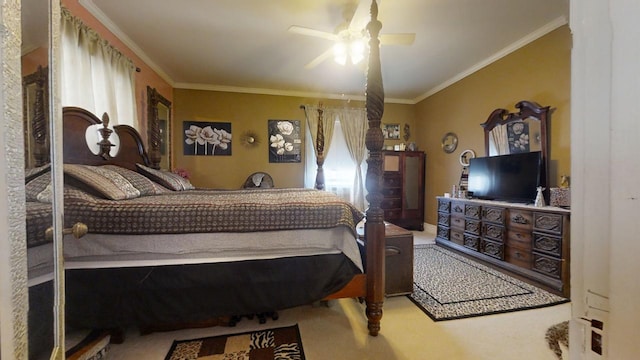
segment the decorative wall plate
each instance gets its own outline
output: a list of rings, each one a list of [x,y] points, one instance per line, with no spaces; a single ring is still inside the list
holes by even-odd
[[[448,132],[443,136],[441,144],[443,151],[447,153],[451,153],[456,150],[458,143],[458,138],[456,134],[452,132]]]

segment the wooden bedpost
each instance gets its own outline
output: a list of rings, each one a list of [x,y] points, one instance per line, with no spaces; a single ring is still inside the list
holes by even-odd
[[[319,103],[318,110],[318,122],[317,126],[316,147],[317,171],[315,184],[315,188],[319,190],[324,190],[325,186],[325,182],[323,169],[324,159],[325,161],[324,152],[324,131],[323,118],[324,112],[322,108],[322,103]]]
[[[47,86],[48,76],[47,69],[40,66],[38,66],[37,72],[33,74],[36,86],[32,121],[31,119],[32,134],[35,144],[34,150],[35,167],[42,166],[50,162],[49,155],[49,151],[48,122],[46,117],[47,101],[46,96],[48,95],[45,90]]]
[[[98,129],[98,131],[102,138],[98,143],[100,151],[99,154],[104,160],[109,160],[111,157],[110,152],[112,147],[116,146],[110,142],[109,138],[114,131],[108,128],[110,120],[108,114],[105,112],[102,117],[102,127]]]
[[[148,141],[148,154],[152,169],[160,169],[161,153],[161,138],[157,105],[159,101],[158,96],[159,95],[156,89],[147,86],[147,99],[148,109],[147,113]],[[170,144],[166,145],[170,147]]]
[[[367,280],[366,313],[368,320],[368,328],[370,336],[377,336],[380,329],[380,323],[383,313],[383,306],[385,291],[385,237],[384,214],[381,208],[382,196],[381,192],[382,166],[382,150],[384,139],[380,126],[384,108],[384,93],[382,81],[379,46],[380,42],[378,38],[382,24],[377,19],[378,11],[377,2],[373,0],[371,7],[371,20],[367,26],[370,37],[369,45],[370,49],[365,97],[367,117],[369,127],[366,134],[366,146],[369,152],[366,179],[366,187],[368,191],[367,199],[370,205],[366,212],[365,234],[366,244],[366,268]]]

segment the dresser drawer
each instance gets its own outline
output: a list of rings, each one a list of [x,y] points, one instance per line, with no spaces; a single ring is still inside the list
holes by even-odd
[[[544,213],[534,212],[534,230],[547,232],[558,235],[562,235],[563,225],[563,216],[559,214]]]
[[[464,203],[457,201],[452,201],[451,204],[451,214],[456,214],[464,216],[464,211],[465,207]]]
[[[505,241],[505,227],[500,225],[488,223],[483,223],[482,236],[490,239],[494,241],[503,242]]]
[[[402,216],[402,210],[399,208],[395,208],[393,209],[384,209],[384,220],[387,221],[396,220],[401,218]]]
[[[481,247],[480,251],[484,254],[495,258],[503,260],[504,258],[504,244],[497,242],[487,240],[483,239],[481,242]]]
[[[510,229],[514,228],[526,230],[531,230],[533,227],[533,214],[531,211],[519,210],[509,210],[509,216],[507,221],[507,225]]]
[[[483,221],[495,223],[504,225],[506,217],[506,209],[501,207],[496,207],[484,206],[482,210],[482,219]]]
[[[477,235],[481,235],[481,222],[478,220],[474,220],[466,219],[465,222],[464,227],[465,231],[471,234]]]
[[[480,237],[476,236],[473,236],[465,233],[463,237],[463,245],[468,248],[477,251],[479,251],[480,245]]]
[[[452,228],[450,230],[450,241],[460,245],[464,245],[464,235],[463,231]]]
[[[541,254],[534,252],[533,255],[532,269],[536,271],[551,277],[559,279],[561,278],[562,270],[562,261],[559,259],[547,256],[548,255]]]
[[[438,212],[450,213],[450,208],[451,202],[446,200],[439,199],[438,202]]]
[[[380,207],[383,209],[394,209],[396,208],[401,210],[402,206],[402,199],[400,198],[383,198],[381,202]]]
[[[464,211],[465,217],[471,218],[474,219],[481,219],[481,207],[480,205],[470,204],[466,204],[465,207]]]
[[[396,187],[401,188],[402,186],[402,179],[400,175],[390,175],[384,174],[382,182],[383,182],[383,186],[384,188],[391,187]]]
[[[386,187],[381,190],[381,192],[384,197],[394,197],[401,198],[402,194],[402,189],[398,187],[394,187],[386,188]]]
[[[438,213],[438,225],[450,226],[450,218],[449,214]]]
[[[560,257],[562,256],[562,238],[554,236],[549,235],[544,233],[534,232],[533,235],[533,241],[532,246],[533,250],[537,251],[542,252],[549,255]]]
[[[509,229],[507,233],[507,246],[517,247],[523,250],[531,251],[532,247],[532,235],[530,232],[526,232],[517,230],[513,230]]]
[[[463,217],[455,216],[451,216],[450,221],[450,226],[453,228],[464,230],[465,228],[465,220]]]
[[[531,269],[532,254],[530,251],[526,251],[522,249],[516,247],[506,246],[505,260],[510,263],[525,269]]]
[[[443,239],[448,240],[450,239],[449,234],[450,229],[449,228],[444,226],[438,225],[437,230],[437,237]]]

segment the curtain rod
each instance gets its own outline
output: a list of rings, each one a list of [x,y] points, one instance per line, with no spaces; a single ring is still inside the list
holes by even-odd
[[[324,110],[330,109],[328,110],[340,110],[345,109],[354,110],[365,109],[365,107],[364,106],[360,107],[328,107],[320,105],[316,107],[323,109]],[[311,105],[307,105],[303,104],[298,107],[301,109],[306,110],[307,106],[313,106]]]

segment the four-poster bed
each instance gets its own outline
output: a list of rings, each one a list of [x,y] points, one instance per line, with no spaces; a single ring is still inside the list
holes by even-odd
[[[116,172],[124,177],[142,173],[149,177],[158,166],[159,141],[150,141],[148,153],[137,130],[118,124],[113,131],[119,138],[119,149],[116,155],[109,154],[113,145],[109,140],[108,116],[101,121],[92,114],[78,108],[65,108],[63,114],[65,175],[74,180],[65,191],[65,227],[79,221],[88,222],[89,233],[85,239],[65,238],[67,322],[73,326],[118,327],[124,315],[135,317],[134,325],[164,328],[174,326],[196,325],[214,316],[267,312],[323,299],[350,297],[365,298],[369,335],[378,336],[384,298],[384,265],[385,253],[383,212],[381,208],[382,147],[384,139],[380,127],[384,106],[378,36],[382,25],[377,19],[377,3],[372,1],[371,20],[367,27],[371,38],[366,93],[366,108],[369,127],[366,134],[366,146],[369,152],[366,180],[369,206],[366,212],[365,235],[366,264],[361,264],[356,242],[355,226],[362,217],[358,210],[338,201],[324,191],[297,189],[236,190],[232,191],[157,189],[148,196],[126,196],[120,201],[89,184],[78,174],[90,172],[89,178],[103,173],[106,165],[120,169]],[[276,237],[288,236],[311,242],[317,249],[309,252],[309,246],[297,246],[295,255],[282,256],[289,248],[267,255],[251,256],[241,251],[223,255],[198,248],[191,253],[144,256],[128,247],[123,253],[98,253],[96,249],[119,239],[118,248],[143,239],[149,244],[157,240],[176,241],[176,234],[196,244],[202,240],[185,235],[195,227],[197,233],[225,232],[234,234],[226,242],[246,242],[274,231]],[[155,232],[151,227],[162,228],[172,218],[171,211],[188,212],[185,200],[200,212],[192,216],[189,225],[176,220],[178,227]],[[86,146],[84,135],[88,126],[103,124],[99,155],[94,155]],[[220,217],[212,208],[227,202],[238,214],[236,218]],[[284,227],[272,228],[250,227],[265,214],[269,214],[261,223],[279,223]],[[240,289],[238,294],[216,303],[231,287]],[[303,218],[301,227],[292,226],[293,220],[287,221],[286,216]],[[303,206],[294,207],[280,199],[292,197]],[[314,244],[316,237],[332,239],[330,245]],[[154,211],[137,218],[133,215],[149,208]],[[253,209],[253,213],[240,211],[237,204]],[[323,179],[319,170],[317,189],[323,188]],[[323,203],[324,209],[309,210],[315,203]],[[266,272],[276,272],[276,276],[268,279],[261,277]],[[150,119],[149,129],[157,129],[156,119]],[[319,127],[318,146],[322,147],[322,131]],[[217,257],[219,261],[204,261],[208,257]],[[220,208],[219,213],[228,214],[228,208]],[[248,200],[241,202],[237,196],[245,196]],[[306,211],[317,211],[310,215]]]

